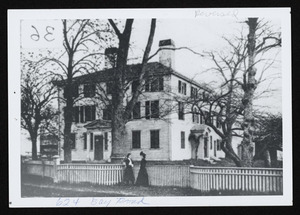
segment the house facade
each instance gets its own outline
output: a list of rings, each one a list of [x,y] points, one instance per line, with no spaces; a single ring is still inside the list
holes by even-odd
[[[132,153],[132,159],[140,160],[140,150],[147,154],[147,160],[181,160],[195,158],[201,159],[222,158],[226,156],[221,149],[221,138],[217,135],[213,129],[206,125],[203,118],[197,110],[192,109],[184,102],[187,97],[194,96],[196,92],[199,94],[210,93],[211,90],[174,70],[175,60],[175,50],[169,49],[160,51],[159,62],[154,62],[146,64],[146,69],[149,75],[147,81],[136,105],[131,115],[131,120],[126,123],[126,132],[123,146],[119,148],[117,153],[124,156],[128,153]],[[75,78],[74,91],[74,95],[76,102],[74,106],[74,114],[72,128],[72,161],[91,161],[95,160],[104,161],[110,161],[112,153],[111,114],[111,106],[103,98],[110,99],[113,89],[111,85],[113,68],[107,68],[101,71]],[[63,131],[64,103],[62,99],[58,99],[58,107],[60,111],[60,130]],[[127,98],[130,98],[131,94],[135,89],[135,83],[134,78],[128,82]],[[171,48],[175,47],[173,40],[162,40],[159,45],[163,47]],[[63,140],[60,136],[60,156],[63,160]],[[64,98],[64,92],[63,87],[59,87],[58,93],[60,98]],[[140,65],[129,65],[128,70],[134,72]],[[95,84],[91,84],[86,80],[93,80]],[[213,119],[213,123],[218,123],[217,119]],[[233,150],[237,150],[235,142]]]

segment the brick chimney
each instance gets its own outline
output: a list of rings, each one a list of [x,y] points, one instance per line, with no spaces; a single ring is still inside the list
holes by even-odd
[[[159,41],[159,48],[162,48],[161,52],[160,50],[159,55],[159,62],[164,65],[173,69],[175,69],[175,49],[174,51],[175,46],[174,41],[171,39],[165,39],[167,40],[163,40]],[[167,48],[165,49],[163,49],[163,48]]]
[[[105,63],[104,68],[107,69],[115,67],[116,62],[117,58],[117,54],[118,48],[114,47],[109,47],[111,48],[106,48],[105,51]]]

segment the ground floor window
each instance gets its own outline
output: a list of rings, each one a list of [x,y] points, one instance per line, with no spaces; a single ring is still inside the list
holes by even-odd
[[[141,147],[141,131],[132,131],[132,148],[137,149]]]
[[[159,148],[159,130],[151,130],[150,133],[150,138],[151,148]]]

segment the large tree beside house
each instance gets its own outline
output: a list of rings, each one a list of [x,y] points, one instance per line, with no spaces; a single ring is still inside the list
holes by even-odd
[[[147,74],[145,67],[148,62],[156,26],[156,19],[151,20],[149,37],[146,46],[143,56],[141,64],[137,73],[138,75],[135,88],[136,88],[128,102],[124,104],[125,95],[126,91],[126,77],[128,77],[127,71],[128,53],[129,49],[132,30],[132,26],[134,21],[133,19],[127,19],[123,30],[120,30],[116,24],[115,21],[110,19],[109,22],[113,28],[118,38],[119,42],[117,52],[117,57],[115,66],[114,73],[113,87],[114,91],[112,94],[112,157],[117,157],[124,156],[124,152],[122,150],[124,144],[125,130],[125,125],[128,121],[135,105],[142,90]]]
[[[262,81],[263,75],[265,70],[260,72],[260,75],[257,79],[257,68],[259,64],[262,60],[266,53],[267,53],[272,49],[281,46],[281,35],[277,32],[271,32],[266,23],[261,20],[259,22],[257,18],[249,18],[246,22],[248,26],[249,30],[247,37],[247,56],[246,60],[249,62],[245,62],[246,66],[244,67],[242,84],[241,85],[244,93],[242,101],[243,109],[244,109],[243,116],[243,121],[242,126],[243,130],[242,153],[242,160],[244,166],[252,166],[253,162],[253,158],[254,146],[253,139],[255,127],[255,122],[253,112],[253,101],[255,98],[255,92],[258,86]]]

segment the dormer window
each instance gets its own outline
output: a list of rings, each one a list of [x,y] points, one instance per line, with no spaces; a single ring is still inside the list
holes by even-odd
[[[152,78],[146,82],[145,87],[145,91],[148,92],[156,92],[163,91],[164,89],[164,81],[163,76],[159,76],[161,77],[156,77]]]

